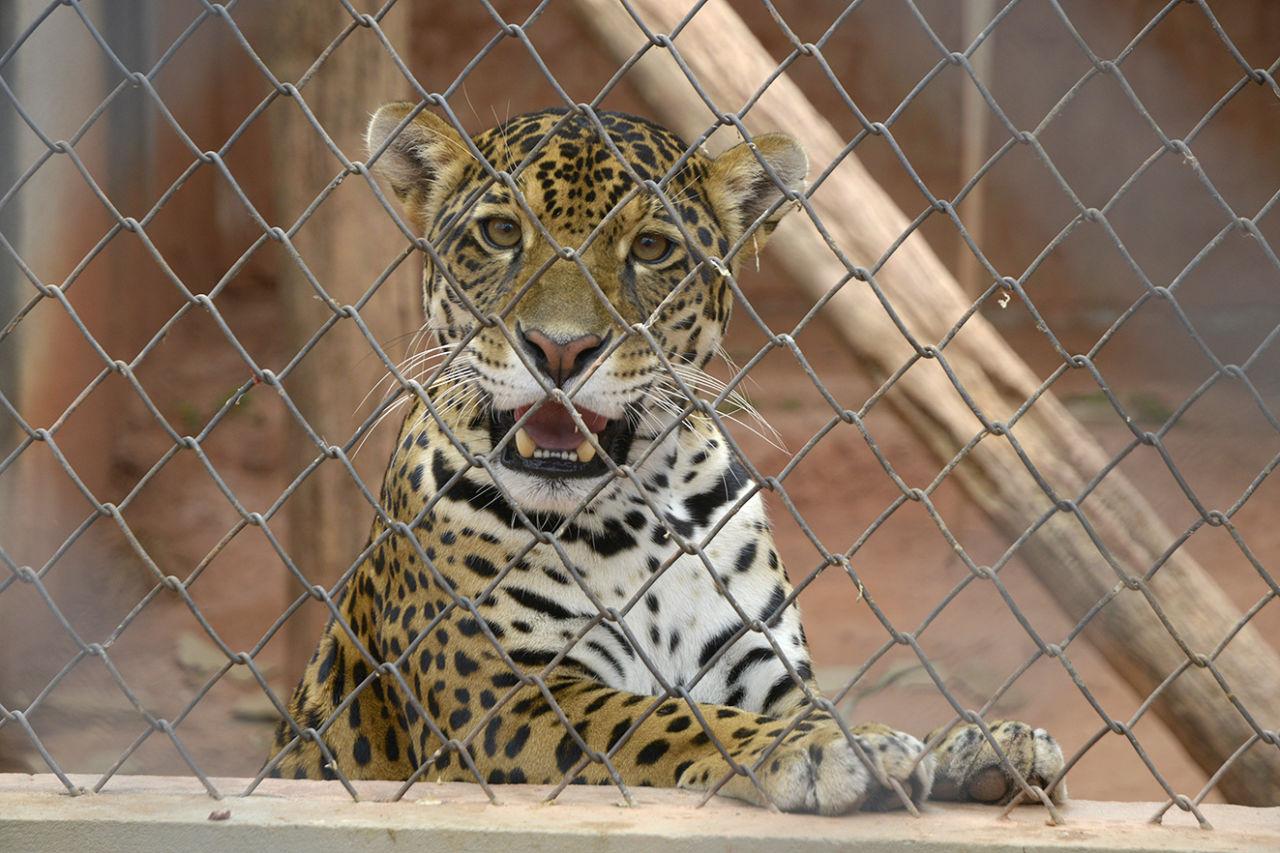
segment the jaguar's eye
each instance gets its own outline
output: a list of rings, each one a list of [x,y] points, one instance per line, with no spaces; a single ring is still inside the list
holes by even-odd
[[[648,264],[658,263],[666,259],[672,252],[674,248],[674,242],[667,237],[654,233],[641,233],[633,242],[631,248],[631,254],[636,260]]]
[[[515,220],[504,217],[490,217],[480,221],[480,231],[487,242],[496,248],[503,249],[512,249],[520,244],[522,235],[520,226]]]

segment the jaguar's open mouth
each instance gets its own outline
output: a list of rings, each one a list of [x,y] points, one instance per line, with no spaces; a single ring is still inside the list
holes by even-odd
[[[596,449],[579,430],[569,411],[557,402],[549,400],[539,407],[505,446],[499,461],[507,467],[524,473],[552,479],[601,476],[609,472],[609,468]],[[578,407],[577,412],[597,443],[617,465],[625,462],[634,432],[626,419],[611,420],[590,410]],[[490,424],[491,439],[495,447],[511,430],[515,424],[532,406],[524,406],[511,410],[493,413]]]

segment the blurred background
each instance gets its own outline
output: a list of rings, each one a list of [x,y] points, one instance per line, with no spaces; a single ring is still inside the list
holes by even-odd
[[[373,512],[346,468],[331,459],[279,499],[318,457],[303,420],[325,441],[342,445],[372,410],[385,369],[354,322],[337,322],[323,295],[344,306],[370,295],[360,314],[391,358],[402,358],[421,319],[420,262],[360,176],[346,176],[330,145],[361,161],[363,126],[379,103],[412,95],[405,69],[432,93],[454,87],[448,104],[470,131],[562,100],[520,41],[505,37],[482,3],[397,2],[379,20],[403,70],[373,30],[356,26],[315,69],[312,65],[352,21],[339,3],[244,0],[218,16],[195,2],[9,0],[0,10],[0,436],[0,707],[29,712],[32,736],[11,717],[0,724],[0,771],[48,772],[40,747],[66,772],[191,774],[176,741],[152,729],[140,709],[171,722],[190,760],[208,775],[252,776],[262,764],[277,714],[247,667],[230,668],[211,631],[233,652],[248,651],[277,696],[291,692],[327,614],[311,599],[281,620],[309,583],[332,584],[360,550]],[[822,51],[833,73],[870,121],[893,119],[894,140],[933,194],[951,199],[1008,137],[960,67],[946,67],[907,99],[942,57],[921,18],[948,50],[964,50],[1004,2],[868,0],[855,6]],[[1228,223],[1222,208],[1178,158],[1166,157],[1141,174],[1107,216],[1132,258],[1099,228],[1082,228],[1051,250],[1024,284],[1046,325],[1069,352],[1087,352],[1144,291],[1133,263],[1158,287],[1171,283]],[[1061,0],[1074,34],[1047,1],[1016,3],[971,60],[979,77],[1018,129],[1033,129],[1091,66],[1078,41],[1114,59],[1168,3]],[[1178,419],[1165,444],[1206,506],[1228,507],[1280,455],[1280,434],[1263,413],[1280,411],[1280,343],[1268,345],[1248,371],[1255,390],[1220,382]],[[1242,79],[1241,65],[1194,3],[1168,11],[1124,61],[1125,79],[1168,136],[1182,138]],[[1280,326],[1280,270],[1259,242],[1231,231],[1180,282],[1178,303],[1221,362],[1241,364]],[[1114,77],[1094,77],[1038,137],[1083,204],[1102,207],[1160,144]],[[957,211],[997,270],[1019,277],[1077,212],[1053,175],[1023,146],[990,169]],[[1112,388],[1145,430],[1161,426],[1214,369],[1165,302],[1142,306],[1094,358]],[[899,494],[853,425],[831,430],[787,479],[790,497],[814,534],[832,551],[846,551]],[[968,572],[921,506],[909,504],[878,527],[853,561],[871,596],[898,628],[913,629]],[[953,694],[968,707],[981,706],[1036,648],[992,588],[974,583],[950,603],[920,641]],[[1234,211],[1252,218],[1280,191],[1280,100],[1271,86],[1248,84],[1198,132],[1194,156]],[[847,575],[824,571],[799,597],[820,682],[840,689],[887,637]],[[831,416],[831,409],[791,355],[776,350],[754,367],[743,390],[781,436],[776,447],[743,430],[739,440],[762,472],[776,474]],[[922,734],[953,713],[909,649],[895,648],[858,679],[845,706],[856,719],[876,719]],[[576,102],[591,101],[620,67],[569,2],[551,2],[525,31],[559,86]],[[1070,752],[1097,733],[1101,719],[1055,660],[1031,666],[999,700],[994,713],[1048,726]],[[1104,735],[1071,771],[1072,794],[1087,799],[1158,800],[1165,794],[1127,738]],[[831,0],[731,3],[778,61],[793,49],[778,15],[801,41],[816,41],[848,4]],[[1204,528],[1184,544],[1243,612],[1275,594],[1224,529]],[[876,389],[820,313],[796,341],[832,396],[857,410]],[[1221,27],[1249,68],[1273,68],[1280,53],[1280,5],[1264,0],[1212,4]],[[773,331],[789,331],[813,305],[765,252],[759,271],[743,270],[744,294]],[[1115,453],[1133,438],[1087,372],[1067,372],[1052,389],[1100,444]],[[1011,543],[957,487],[945,484],[933,497],[950,530],[978,563],[994,561]],[[1119,465],[1175,532],[1199,517],[1156,452],[1143,447]],[[888,407],[875,407],[866,426],[907,484],[928,484],[941,466]],[[1159,719],[1146,714],[1133,730],[1148,758],[1178,792],[1195,794],[1209,777]],[[1273,571],[1280,560],[1280,484],[1265,478],[1234,520],[1257,562]],[[1041,378],[1062,364],[1029,311],[987,300],[979,309]],[[1144,701],[1091,646],[1087,629],[1071,660],[1106,713],[1125,719]],[[1064,638],[1074,625],[1015,556],[1000,577],[1041,636]],[[910,218],[928,205],[886,140],[868,136],[855,154]],[[787,73],[846,140],[862,128],[817,62],[801,56]],[[921,231],[975,300],[990,284],[946,217],[930,216]],[[806,578],[822,558],[793,516],[774,503],[778,542],[794,580]],[[375,495],[396,425],[384,424],[354,456],[355,471]],[[740,311],[726,348],[739,365],[756,355],[766,338]],[[625,76],[600,106],[649,115],[654,97]],[[1251,622],[1280,647],[1280,604],[1271,601]],[[289,227],[321,196],[321,205],[291,237],[297,259],[263,227]],[[288,401],[269,386],[250,387],[251,362],[284,378]],[[306,104],[273,94],[270,79],[301,80]],[[507,21],[523,21],[537,4],[502,0],[493,5]],[[1255,224],[1270,246],[1280,246],[1280,214],[1272,210]],[[151,69],[171,51],[149,83],[169,114],[123,70]],[[181,290],[210,295],[217,314],[190,306]],[[107,646],[115,674],[76,641]],[[180,436],[200,436],[199,451],[178,447],[160,417]],[[65,299],[41,297],[31,280],[65,287]],[[270,529],[246,526],[229,495]],[[42,584],[18,581],[17,567],[30,567]],[[169,575],[186,583],[183,595],[158,582]],[[118,507],[123,526],[87,498]],[[106,364],[129,362],[136,384]],[[379,12],[384,4],[352,1],[357,12]],[[145,239],[120,220],[144,220]],[[219,153],[199,164],[191,148]]]

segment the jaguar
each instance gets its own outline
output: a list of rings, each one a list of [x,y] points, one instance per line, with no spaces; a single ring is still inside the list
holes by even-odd
[[[652,121],[619,112],[553,109],[521,115],[471,137],[422,104],[390,103],[377,110],[368,127],[369,166],[395,195],[407,230],[424,250],[423,305],[435,343],[411,363],[427,383],[408,386],[407,413],[386,473],[368,545],[290,701],[267,766],[274,777],[616,784],[705,790],[786,811],[833,815],[939,799],[1008,803],[1026,784],[1046,786],[1063,771],[1063,753],[1048,731],[1017,721],[964,722],[920,738],[878,723],[848,725],[819,694],[798,611],[756,482],[708,400],[728,393],[706,370],[727,331],[737,270],[758,251],[806,186],[807,157],[797,140],[783,133],[759,134],[713,157]],[[1049,796],[1066,799],[1064,781]]]

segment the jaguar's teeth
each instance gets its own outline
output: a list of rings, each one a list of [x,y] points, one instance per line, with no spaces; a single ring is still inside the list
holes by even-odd
[[[577,457],[579,462],[584,464],[589,463],[595,458],[597,450],[589,441],[584,440],[576,450]]]
[[[535,441],[527,432],[523,427],[517,431],[515,438],[516,447],[520,456],[524,458],[532,458],[537,448]]]
[[[545,449],[538,446],[533,453],[533,458],[540,459],[559,459],[574,462],[579,461],[576,451],[568,450]]]

